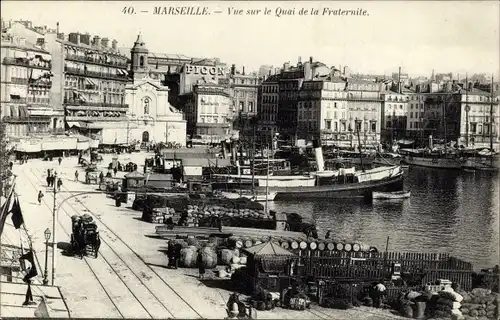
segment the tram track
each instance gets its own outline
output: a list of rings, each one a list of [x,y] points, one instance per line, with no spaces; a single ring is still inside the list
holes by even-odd
[[[175,290],[150,266],[119,236],[99,217],[87,206],[80,201],[79,204],[84,210],[100,223],[99,227],[101,236],[101,246],[100,255],[112,271],[121,281],[140,304],[147,314],[152,318],[165,318],[165,313],[158,310],[158,306],[150,305],[151,308],[147,308],[124,281],[125,276],[122,274],[129,271],[140,283],[161,307],[170,314],[172,318],[176,318],[171,308],[182,310],[181,305],[183,304],[193,311],[189,318],[203,318],[200,313]],[[138,259],[136,265],[140,268],[146,268],[149,272],[169,289],[164,291],[164,287],[160,288],[154,280],[150,277],[148,286],[142,278],[146,276],[144,270],[140,276],[135,272],[130,263],[125,262],[121,256],[121,253],[125,255],[131,253]],[[72,217],[66,209],[62,207],[66,206],[76,214],[80,211],[74,205],[66,201],[62,206],[60,201],[56,201],[61,206],[59,210],[63,211],[68,218]],[[118,263],[124,266],[126,270],[117,270],[117,264],[113,265],[106,256],[111,253],[119,259]],[[126,249],[119,253],[117,251],[117,245],[121,245]],[[149,310],[156,308],[158,315],[155,317]],[[169,291],[181,301],[173,302],[172,296]],[[170,307],[165,304],[159,296],[163,296],[163,301],[169,301],[171,305]],[[68,234],[59,220],[58,222],[62,229]],[[85,257],[87,265],[91,268],[89,261]],[[64,191],[69,191],[64,185],[63,186]],[[107,247],[110,252],[103,251]],[[33,174],[39,178],[40,174]],[[104,249],[102,244],[107,245]],[[41,178],[36,179],[42,182]],[[179,318],[185,318],[184,315]],[[113,246],[109,245],[113,242]],[[116,240],[119,240],[118,244]]]
[[[142,317],[146,316],[150,318],[165,318],[165,311],[170,317],[175,318],[169,308],[154,294],[151,291],[138,275],[125,263],[118,253],[116,253],[106,240],[101,237],[101,248],[99,256],[108,265],[104,268],[98,265],[98,260],[96,261],[92,258],[83,257],[83,259],[91,272],[101,287],[104,291],[116,310],[122,318],[127,318],[133,316],[137,316],[137,305],[124,302],[126,305],[119,307],[115,300],[119,300],[117,294],[115,299],[112,298],[113,294],[109,288],[112,286],[116,287],[116,277],[126,289],[144,312],[142,312]],[[134,285],[135,291],[131,288],[133,284],[130,283],[131,280],[124,274],[128,270],[117,270],[117,263],[111,262],[108,253],[103,254],[103,250],[109,249],[133,275],[148,292],[147,294],[154,298],[160,305],[163,310],[158,310],[158,306],[152,306],[150,300],[138,297],[141,286]],[[70,238],[70,234],[59,220],[57,222],[65,234]],[[67,217],[71,217],[67,209],[63,208],[64,205],[60,207],[60,211],[64,212]],[[122,309],[129,308],[132,314],[127,315]],[[116,276],[115,279],[110,279],[106,272],[111,273]],[[72,208],[76,214],[77,210],[67,202],[68,207]],[[45,199],[44,201],[48,208],[52,208]],[[157,312],[157,316],[150,311],[155,309]],[[30,179],[28,179],[31,185],[36,188]],[[30,169],[35,177],[39,176]],[[39,181],[43,183],[40,178],[35,178]],[[57,200],[56,198],[56,203],[61,204]],[[103,248],[103,243],[106,247]]]

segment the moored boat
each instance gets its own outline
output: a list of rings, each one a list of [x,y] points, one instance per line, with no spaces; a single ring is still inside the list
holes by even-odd
[[[440,151],[433,151],[426,149],[403,149],[399,151],[402,156],[402,163],[410,165],[434,168],[447,169],[461,169],[464,161],[457,153],[444,153]]]
[[[481,171],[500,171],[500,155],[492,152],[488,150],[483,150],[481,151],[469,151],[467,155],[463,164],[462,165],[462,169],[476,170]]]
[[[373,199],[381,199],[385,200],[394,199],[403,199],[410,198],[411,192],[403,191],[397,191],[393,192],[373,192]]]
[[[276,196],[276,192],[269,192],[266,197],[265,193],[258,194],[258,193],[253,194],[247,190],[241,190],[241,193],[237,190],[233,191],[220,191],[220,194],[224,197],[230,199],[246,198],[251,200],[254,201],[260,202],[265,201],[274,201],[274,200]]]

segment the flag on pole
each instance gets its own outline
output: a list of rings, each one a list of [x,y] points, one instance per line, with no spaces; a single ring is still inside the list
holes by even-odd
[[[12,214],[12,217],[11,217],[13,224],[16,229],[19,229],[24,223],[24,221],[20,205],[17,197],[15,197],[13,205],[11,210]]]
[[[12,203],[14,196],[14,187],[11,187],[10,193],[7,197],[6,202],[2,201],[2,205],[0,211],[0,234],[1,236],[5,223],[6,219],[10,212],[13,204]]]

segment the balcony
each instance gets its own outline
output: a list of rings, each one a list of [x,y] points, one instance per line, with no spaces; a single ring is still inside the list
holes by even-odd
[[[127,81],[129,76],[125,75],[111,74],[110,73],[81,70],[74,68],[65,67],[64,70],[67,74],[97,78],[111,79],[114,80]]]
[[[128,109],[130,105],[126,104],[115,104],[111,103],[95,102],[86,102],[78,100],[66,99],[64,99],[64,104],[70,106],[94,107],[113,108]]]
[[[7,57],[3,59],[3,64],[6,65],[23,66],[23,67],[40,69],[45,70],[51,70],[51,63],[49,62],[41,62],[37,64],[34,63],[34,61],[26,59],[27,58],[15,58]]]
[[[29,83],[30,87],[42,87],[51,88],[52,86],[52,81],[34,81]]]
[[[18,104],[26,104],[27,101],[26,98],[12,99],[11,97],[10,101],[5,101],[5,103]]]
[[[28,79],[26,78],[21,78],[11,77],[11,79],[10,83],[13,84],[17,84],[24,85],[28,84]]]
[[[66,121],[112,121],[116,122],[121,121],[126,121],[127,119],[125,116],[121,117],[110,117],[98,116],[94,117],[90,116],[66,116]]]
[[[114,66],[120,68],[126,68],[128,67],[127,63],[113,62],[112,61],[108,62],[103,61],[98,59],[95,59],[91,57],[72,55],[74,54],[67,54],[65,58],[66,60],[82,62],[92,64],[107,66]]]

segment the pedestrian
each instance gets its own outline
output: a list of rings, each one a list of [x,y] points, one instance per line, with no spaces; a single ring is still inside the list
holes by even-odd
[[[13,168],[14,163],[12,162],[13,161],[9,162],[9,169],[12,170]]]
[[[41,204],[41,202],[44,196],[44,195],[41,190],[40,190],[38,194],[38,202],[40,206]]]
[[[202,255],[203,254],[198,254],[197,260],[197,264],[199,271],[199,279],[204,279],[205,270],[205,266],[203,262]]]
[[[104,175],[102,171],[101,172],[99,176],[100,180],[100,183],[103,183],[104,177]]]
[[[115,178],[118,170],[116,166],[113,170],[114,176]]]
[[[47,176],[49,176],[50,178],[51,174],[51,170],[49,169],[47,169]]]
[[[51,183],[51,177],[49,174],[46,179],[48,187],[50,187]]]
[[[62,184],[63,184],[61,179],[60,177],[57,181],[57,185],[58,191],[60,191]]]
[[[175,264],[175,248],[174,244],[172,240],[170,240],[168,244],[167,254],[168,258],[168,268],[173,268]]]
[[[75,172],[75,181],[80,181],[78,180],[79,178],[79,174],[77,169]]]
[[[175,244],[174,264],[173,268],[176,269],[178,268],[178,264],[181,257],[181,250],[182,248],[180,244]]]
[[[31,279],[27,279],[25,280],[28,286],[28,288],[25,297],[25,301],[23,304],[24,306],[29,305],[37,304],[33,302],[33,297],[31,289]]]
[[[59,165],[61,165],[62,159],[63,158],[59,157],[58,160]]]

